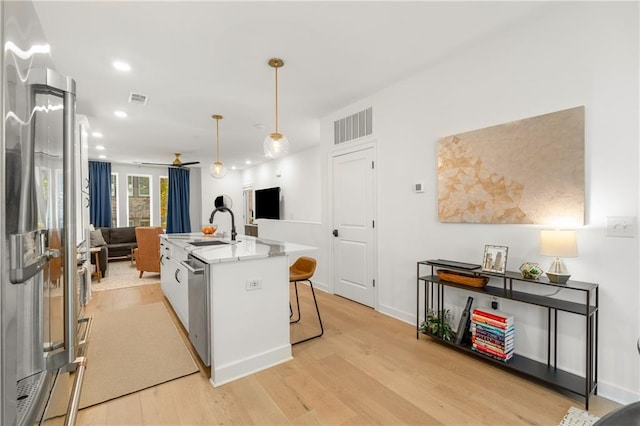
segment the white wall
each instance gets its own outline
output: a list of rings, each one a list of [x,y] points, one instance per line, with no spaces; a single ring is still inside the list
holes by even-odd
[[[317,223],[320,219],[322,210],[321,205],[320,190],[321,162],[318,156],[319,148],[315,147],[280,159],[273,160],[239,171],[230,170],[223,179],[214,179],[209,175],[207,170],[203,170],[202,177],[202,219],[205,223],[214,209],[214,200],[219,195],[225,194],[230,196],[233,201],[232,209],[234,213],[237,227],[240,234],[244,233],[243,210],[243,187],[250,187],[261,189],[277,186],[281,187],[281,219]],[[224,230],[230,230],[230,218],[226,215],[217,213],[214,221]]]
[[[330,152],[333,142],[333,121],[368,107],[373,106],[374,139],[377,146],[378,218],[378,310],[409,322],[415,322],[415,280],[416,261],[433,258],[447,258],[480,263],[485,244],[509,245],[508,269],[516,270],[523,261],[535,261],[547,267],[551,259],[538,255],[539,226],[514,225],[444,224],[437,219],[437,139],[445,136],[577,106],[585,105],[586,225],[578,231],[579,257],[565,261],[575,280],[600,283],[599,394],[623,402],[640,399],[640,359],[635,346],[640,333],[639,255],[638,238],[607,238],[605,232],[605,216],[638,216],[639,199],[638,104],[638,3],[608,3],[570,2],[550,5],[547,11],[490,40],[486,40],[415,76],[325,117],[321,122],[322,152]],[[531,358],[546,360],[546,311],[534,308],[522,313],[521,305],[505,302],[501,308],[519,314],[517,349]],[[577,372],[584,371],[584,321],[560,314],[558,367]],[[328,171],[322,167],[322,194],[327,194]],[[425,193],[412,193],[412,183],[425,182]],[[451,300],[463,306],[466,294],[459,293]],[[329,211],[323,212],[323,223],[328,226]],[[475,299],[477,304],[488,306],[489,300]]]
[[[215,199],[221,195],[228,195],[232,201],[232,205],[231,209],[234,213],[236,229],[239,234],[244,234],[242,188],[240,171],[229,170],[224,178],[218,179],[211,177],[207,169],[203,169],[201,183],[201,196],[202,200],[201,209],[201,224],[208,223],[211,214],[215,208]],[[218,212],[214,218],[214,222],[218,227],[219,231],[230,233],[231,229],[231,216],[223,212]],[[200,227],[192,229],[197,232]]]
[[[267,162],[252,168],[246,169],[243,173],[242,181],[243,185],[251,185],[256,189],[261,189],[278,186],[281,188],[281,219],[311,222],[319,222],[321,217],[320,174],[319,147],[315,147],[285,157]]]
[[[115,163],[111,163],[111,171],[118,174],[118,210],[119,218],[118,227],[124,227],[128,226],[127,206],[127,175],[134,175],[151,176],[151,186],[150,190],[152,195],[151,220],[151,226],[160,226],[160,212],[159,181],[160,177],[168,177],[168,167],[160,167]],[[200,169],[193,167],[189,169],[190,171],[190,217],[192,230],[199,230],[201,222],[201,182]]]
[[[320,222],[324,213],[321,178],[326,156],[321,147],[317,146],[313,148],[271,161],[240,171],[229,171],[223,179],[214,179],[204,170],[202,178],[202,218],[206,223],[214,207],[215,196],[227,193],[233,200],[233,208],[238,234],[244,234],[242,188],[249,187],[259,189],[277,186],[281,187],[282,208],[281,212],[282,220],[257,219],[259,237],[269,239],[284,241],[317,247],[316,252],[304,254],[317,258],[318,264],[313,280],[316,287],[326,291],[332,291],[329,278],[331,253],[327,244],[326,227]],[[223,213],[217,213],[214,220],[220,230],[229,232],[231,227],[230,216]],[[297,258],[290,258],[292,263]]]

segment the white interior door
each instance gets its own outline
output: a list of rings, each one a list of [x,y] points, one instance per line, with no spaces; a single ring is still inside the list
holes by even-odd
[[[339,295],[371,307],[375,306],[374,273],[375,269],[374,246],[374,189],[375,182],[374,175],[373,148],[367,148],[362,150],[340,155],[333,156],[333,207],[335,292]]]

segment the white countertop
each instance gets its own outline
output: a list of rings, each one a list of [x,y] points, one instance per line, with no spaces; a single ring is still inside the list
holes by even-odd
[[[159,236],[168,242],[182,248],[194,256],[209,264],[225,262],[230,262],[270,257],[317,250],[316,247],[308,246],[287,242],[271,240],[243,235],[237,235],[236,241],[232,242],[229,238],[224,238],[198,233],[184,233],[180,234],[162,234]],[[189,244],[194,241],[222,241],[229,244],[225,244],[206,246],[196,246]]]

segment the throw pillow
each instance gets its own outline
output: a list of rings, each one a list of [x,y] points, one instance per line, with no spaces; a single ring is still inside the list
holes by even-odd
[[[91,231],[90,232],[90,246],[92,247],[96,247],[106,245],[106,241],[105,241],[101,232],[98,228],[97,230]]]

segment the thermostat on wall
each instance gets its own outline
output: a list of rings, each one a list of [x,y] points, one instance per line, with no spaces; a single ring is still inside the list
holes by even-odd
[[[419,193],[423,193],[424,191],[424,187],[422,182],[416,182],[418,183],[414,183],[414,192]]]

